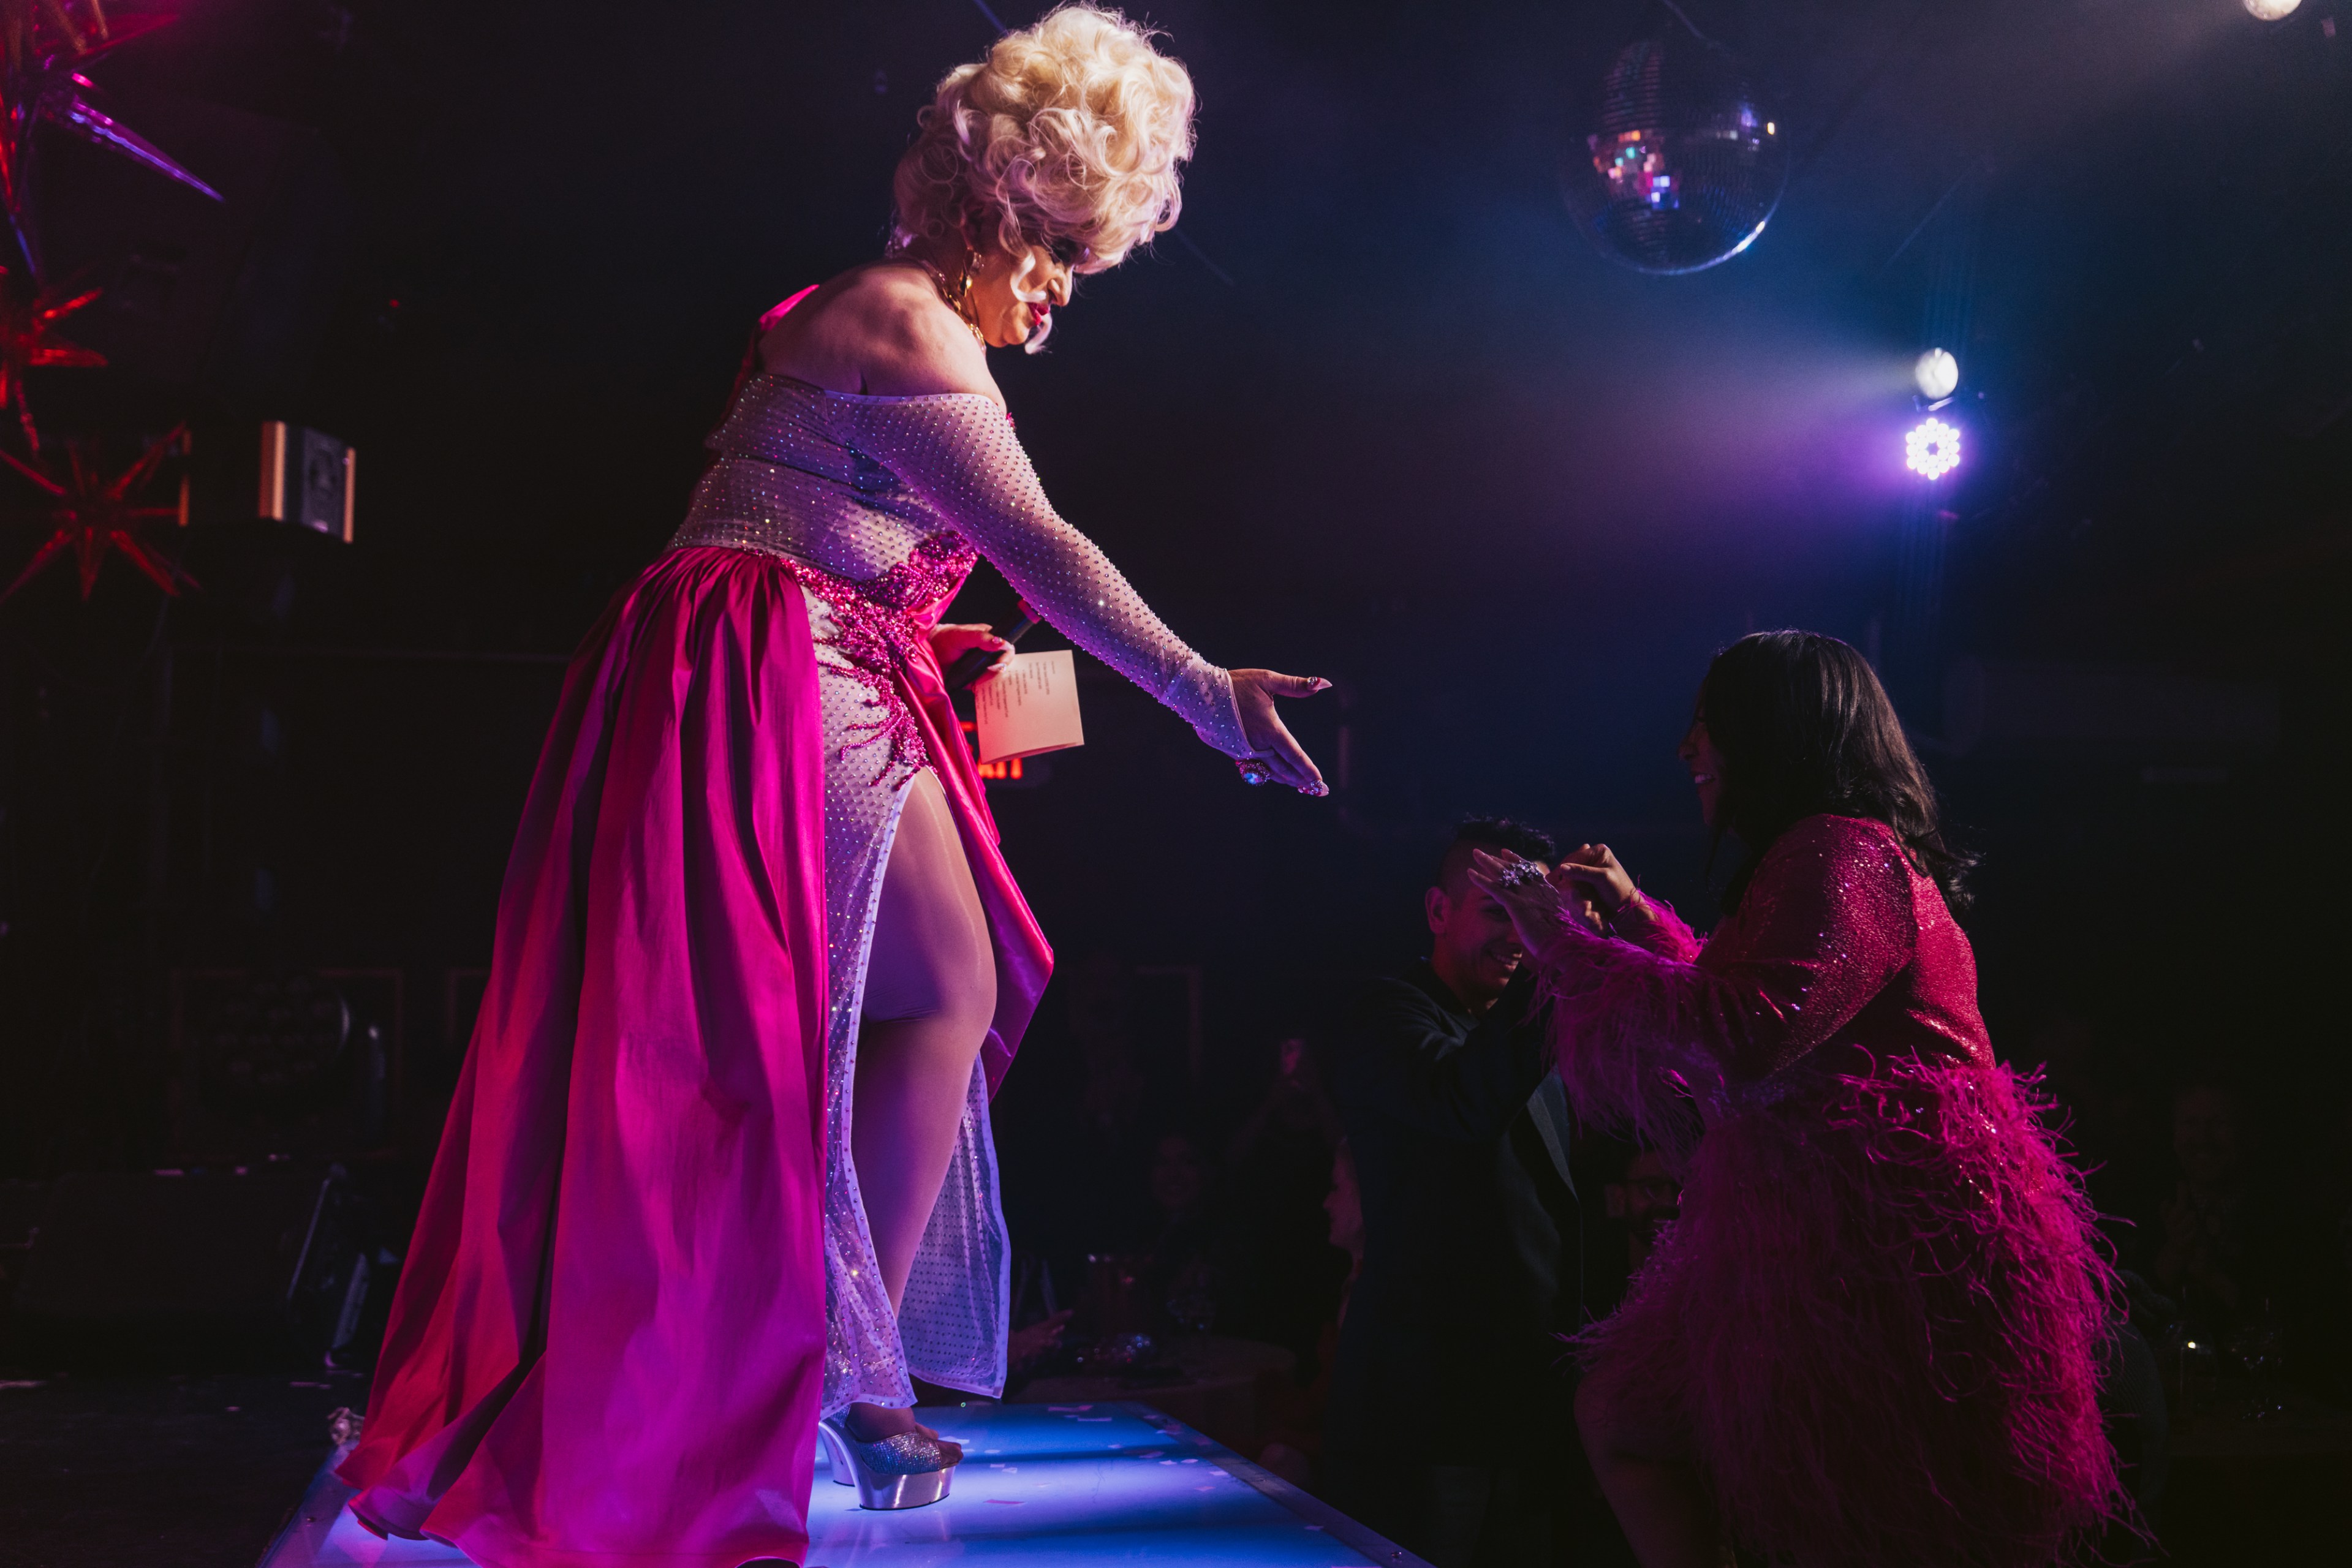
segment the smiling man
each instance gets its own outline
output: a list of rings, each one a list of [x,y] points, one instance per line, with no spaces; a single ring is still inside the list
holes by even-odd
[[[1557,851],[1548,835],[1502,819],[1475,819],[1460,826],[1423,897],[1432,942],[1428,959],[1373,986],[1333,1055],[1331,1084],[1357,1164],[1363,1215],[1365,1257],[1341,1333],[1326,1427],[1327,1491],[1334,1503],[1442,1568],[1555,1562],[1555,1516],[1564,1501],[1563,1468],[1580,1465],[1567,1441],[1568,1386],[1554,1370],[1563,1353],[1555,1334],[1580,1326],[1576,1197],[1568,1167],[1570,1124],[1522,948],[1502,907],[1466,875],[1474,847],[1500,847],[1549,867]]]

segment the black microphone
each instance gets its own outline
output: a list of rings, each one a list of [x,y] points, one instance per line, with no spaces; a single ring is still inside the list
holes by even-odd
[[[962,691],[971,685],[1000,657],[1000,651],[984,647],[972,647],[962,653],[944,673],[946,685],[950,692]],[[1000,635],[1008,643],[1014,643],[1039,623],[1039,620],[1024,601],[1018,604],[1018,619]]]

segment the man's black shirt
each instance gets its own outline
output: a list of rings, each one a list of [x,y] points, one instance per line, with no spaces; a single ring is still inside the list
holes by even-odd
[[[1526,967],[1484,1018],[1475,1018],[1425,962],[1370,988],[1332,1056],[1329,1082],[1349,1137],[1362,1196],[1366,1256],[1342,1328],[1327,1431],[1336,1443],[1411,1424],[1412,1441],[1475,1448],[1491,1435],[1496,1399],[1515,1401],[1522,1412],[1565,1398],[1559,1333],[1580,1327],[1579,1219],[1568,1164],[1570,1124]]]

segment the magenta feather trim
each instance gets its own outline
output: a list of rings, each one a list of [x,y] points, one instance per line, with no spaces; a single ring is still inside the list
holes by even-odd
[[[1707,1131],[1690,1166],[1682,1213],[1621,1311],[1579,1340],[1593,1397],[1627,1430],[1664,1433],[1695,1460],[1741,1542],[1808,1568],[2045,1568],[2125,1509],[2095,1401],[2097,1349],[2105,1332],[2112,1276],[2095,1241],[2079,1177],[2061,1155],[2042,1104],[2008,1068],[1900,1061],[1864,1076],[1822,1077],[1774,1103],[1737,1115]],[[1591,1050],[1583,1064],[1592,1094],[1625,1094],[1633,1063],[1591,1071],[1607,1053]]]
[[[1697,945],[1669,910],[1652,936],[1657,951],[1575,930],[1565,932],[1538,960],[1544,997],[1549,1001],[1559,1075],[1580,1119],[1602,1130],[1632,1134],[1664,1153],[1677,1170],[1686,1164],[1700,1130],[1696,1106],[1716,1104],[1727,1088],[1723,1068],[1700,1042],[1722,1034],[1719,1019],[1712,1036],[1696,1013],[1710,1002],[1715,979],[1691,967]]]

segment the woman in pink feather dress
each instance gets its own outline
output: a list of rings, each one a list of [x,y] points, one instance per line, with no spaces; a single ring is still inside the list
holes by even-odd
[[[1967,862],[1944,844],[1934,795],[1873,672],[1845,643],[1786,631],[1744,638],[1715,659],[1683,747],[1707,824],[1748,852],[1727,889],[1726,919],[1703,945],[1665,904],[1639,892],[1605,846],[1586,846],[1551,873],[1488,857],[1477,874],[1510,908],[1550,998],[1560,1073],[1582,1115],[1634,1129],[1687,1166],[1682,1213],[1618,1312],[1581,1339],[1578,1419],[1599,1478],[1645,1568],[1715,1568],[1731,1540],[1803,1568],[2039,1568],[2082,1543],[2121,1507],[2114,1460],[2095,1401],[2108,1277],[2076,1173],[2062,1159],[2032,1091],[1994,1058],[1977,1005],[1973,954],[1954,918]]]

